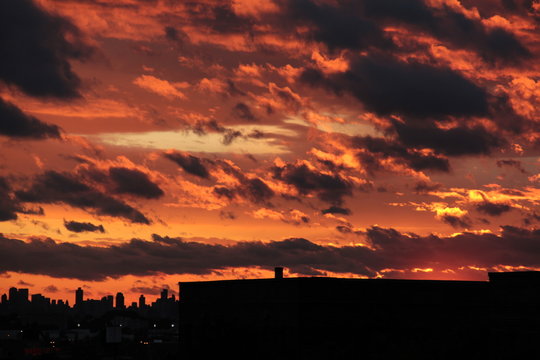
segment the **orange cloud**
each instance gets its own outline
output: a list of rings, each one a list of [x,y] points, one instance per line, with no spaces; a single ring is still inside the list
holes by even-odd
[[[241,16],[249,16],[253,17],[258,18],[263,14],[274,13],[279,10],[278,6],[271,0],[232,0],[232,7],[235,13]]]
[[[179,90],[189,87],[189,84],[185,82],[176,83],[172,83],[166,80],[160,79],[151,75],[141,75],[134,80],[133,83],[138,86],[142,88],[168,98],[176,98],[185,99],[186,97],[183,92]]]

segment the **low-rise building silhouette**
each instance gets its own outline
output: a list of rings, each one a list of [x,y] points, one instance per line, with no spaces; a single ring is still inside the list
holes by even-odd
[[[540,272],[504,273],[489,273],[490,281],[446,281],[324,278],[282,278],[282,271],[277,269],[275,279],[236,280],[180,283],[180,350],[183,357],[190,359],[220,357],[232,357],[236,359],[426,359],[520,359],[528,355],[540,359],[540,350],[536,345],[540,330]]]

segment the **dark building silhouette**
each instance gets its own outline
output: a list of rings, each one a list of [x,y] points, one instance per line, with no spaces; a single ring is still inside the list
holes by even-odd
[[[145,296],[141,294],[139,298],[139,308],[141,309],[145,308],[146,304],[146,300]]]
[[[125,302],[123,293],[119,292],[118,292],[116,296],[116,306],[114,306],[118,309],[124,309],[125,307]]]
[[[112,309],[113,307],[114,299],[113,295],[109,295],[104,297],[103,298],[102,300],[106,302],[110,307]]]
[[[25,289],[21,288],[22,289],[18,289],[18,295],[19,301],[23,303],[27,303],[29,300],[29,289]]]
[[[77,306],[83,303],[83,292],[82,288],[79,287],[76,291],[75,294],[75,305]]]
[[[536,345],[540,335],[540,272],[502,273],[489,273],[490,281],[447,281],[325,278],[281,278],[282,271],[277,270],[275,279],[238,280],[180,283],[180,351],[187,359],[221,357],[232,357],[236,359],[437,359],[507,359],[540,358],[540,348]]]
[[[9,301],[12,302],[17,301],[18,297],[18,289],[14,287],[11,287],[8,292],[9,294]]]
[[[161,298],[162,300],[166,300],[168,297],[168,289],[163,289],[161,292]]]
[[[22,289],[24,288],[18,289],[14,287],[13,287],[9,289],[9,297],[8,302],[11,307],[19,311],[23,309],[28,306],[29,302],[29,290],[27,289]]]
[[[282,279],[283,277],[283,269],[284,271],[283,267],[276,267],[274,270],[275,275],[275,279]]]

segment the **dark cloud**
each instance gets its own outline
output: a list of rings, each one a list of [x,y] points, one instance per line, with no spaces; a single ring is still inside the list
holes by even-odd
[[[536,230],[527,230],[503,225],[501,235],[489,234],[474,234],[466,232],[457,236],[443,237],[432,235],[424,237],[412,234],[404,234],[392,229],[373,227],[367,230],[367,237],[375,248],[382,250],[383,263],[396,268],[402,268],[417,264],[421,267],[453,267],[466,266],[470,264],[477,264],[474,266],[489,268],[501,264],[517,266],[537,266],[540,262],[535,258],[540,248],[540,232]],[[367,264],[373,266],[380,266],[379,261]]]
[[[223,134],[222,143],[225,145],[229,145],[236,139],[241,137],[245,139],[254,138],[261,138],[265,136],[265,134],[258,130],[253,130],[248,133],[244,133],[241,131],[228,128],[214,120],[209,121],[198,121],[195,125],[191,126],[191,130],[198,135],[205,135],[209,133],[218,133]],[[238,112],[237,116],[246,120],[257,120],[248,106],[242,103],[238,103],[233,110],[233,115]],[[184,157],[188,155],[179,153]],[[174,152],[168,152],[168,154],[174,154]]]
[[[336,230],[341,233],[346,234],[352,233],[353,231],[351,227],[350,226],[342,225],[338,225],[337,227],[336,225]]]
[[[538,131],[538,126],[533,122],[516,113],[510,99],[507,95],[495,95],[490,98],[490,116],[492,121],[501,129],[516,135],[522,134],[527,131]]]
[[[29,139],[60,138],[60,128],[55,125],[45,123],[32,116],[26,114],[16,106],[10,103],[5,101],[0,98],[0,135],[8,136],[12,138]]]
[[[496,165],[500,168],[507,167],[511,167],[524,174],[528,173],[527,172],[523,167],[521,161],[508,159],[510,160],[497,160]]]
[[[207,169],[200,158],[187,154],[176,152],[170,152],[162,154],[164,157],[174,162],[182,168],[186,172],[201,178],[207,179],[210,175]]]
[[[519,190],[515,189],[501,189],[497,191],[499,192],[499,193],[512,196],[524,197],[528,196],[525,193]],[[485,198],[484,196],[484,200],[487,200],[486,196]],[[481,195],[483,195],[482,192]]]
[[[358,154],[360,160],[367,170],[373,173],[384,168],[381,164],[381,159],[393,158],[398,162],[402,163],[411,168],[417,171],[429,170],[434,171],[449,172],[450,169],[449,160],[443,157],[419,152],[411,150],[397,142],[390,139],[380,138],[376,138],[369,136],[356,136],[351,139],[352,147],[366,150]]]
[[[199,1],[187,1],[182,4],[185,8],[191,19],[197,25],[205,27],[212,32],[225,34],[234,33],[250,34],[253,29],[253,21],[249,18],[238,16],[232,8],[232,2],[228,1],[221,1],[213,3],[206,3]]]
[[[246,96],[247,94],[238,87],[235,82],[228,78],[226,82],[227,84],[226,94],[229,96]]]
[[[228,211],[222,211],[224,210],[220,211],[220,218],[224,220],[234,220],[236,219],[236,215],[232,212]]]
[[[257,119],[256,118],[252,112],[250,107],[244,103],[240,102],[235,105],[233,109],[233,115],[243,120],[250,121],[254,121]]]
[[[264,181],[259,178],[254,178],[252,179],[246,179],[246,181],[241,184],[237,190],[237,194],[245,197],[255,203],[261,203],[269,201],[274,195],[274,193],[268,186]]]
[[[178,153],[166,153],[165,156],[180,165],[186,171],[203,178],[208,178],[210,175],[203,162],[209,163],[237,179],[239,184],[233,187],[215,186],[213,189],[213,193],[220,197],[223,197],[231,200],[238,196],[254,203],[267,203],[275,195],[273,190],[261,179],[257,177],[251,178],[247,176],[238,168],[224,161],[214,161],[195,157],[191,155]]]
[[[86,210],[93,210],[96,214],[124,218],[134,223],[150,224],[150,222],[142,213],[129,205],[119,200],[109,196],[83,183],[73,175],[68,173],[61,173],[54,171],[47,171],[42,174],[36,176],[33,182],[29,188],[25,190],[17,191],[16,196],[21,202],[42,203],[64,203],[68,205]]]
[[[224,197],[230,200],[231,200],[236,196],[236,192],[234,189],[230,189],[226,187],[220,186],[215,186],[213,189],[213,193],[220,197]]]
[[[522,7],[529,8],[527,9],[532,9],[532,6],[534,1],[532,0],[501,0],[501,1],[503,5],[506,9],[515,11]]]
[[[431,26],[436,26],[433,11],[424,1],[420,0],[364,0],[359,2],[361,3],[366,16],[379,19],[390,19],[412,24],[425,24]]]
[[[229,145],[237,138],[242,136],[242,132],[235,130],[227,129],[224,133],[223,137],[222,142],[224,145]]]
[[[531,53],[515,34],[501,27],[487,26],[479,19],[467,16],[452,6],[444,5],[431,7],[424,0],[348,0],[330,1],[308,0],[276,0],[281,10],[278,14],[262,16],[257,22],[251,18],[237,15],[229,2],[207,3],[187,2],[185,6],[193,22],[213,32],[225,34],[233,33],[242,34],[252,40],[256,39],[258,34],[266,34],[258,25],[262,23],[273,28],[287,36],[295,35],[301,39],[324,44],[331,53],[349,49],[354,52],[375,50],[384,52],[411,51],[407,42],[394,41],[385,30],[389,28],[407,28],[412,32],[425,36],[431,36],[449,47],[474,51],[486,61],[493,64],[500,63],[516,64],[531,57]],[[532,13],[532,5],[529,0],[504,0],[509,11]],[[173,29],[167,29],[169,38],[176,38]],[[469,5],[470,11],[478,0]],[[488,7],[494,8],[491,1]],[[492,12],[489,17],[496,15]]]
[[[487,201],[485,201],[475,206],[477,207],[475,208],[480,212],[490,216],[499,216],[503,214],[504,213],[508,212],[513,209],[510,205],[499,203],[494,203]]]
[[[243,33],[251,31],[253,23],[249,18],[239,17],[232,8],[230,3],[212,4],[206,4],[199,2],[186,6],[192,13],[198,17],[200,23],[205,24],[212,30],[219,33]]]
[[[447,5],[437,8],[431,8],[422,0],[362,0],[366,16],[394,25],[399,24],[409,25],[414,30],[427,33],[455,47],[475,51],[488,62],[498,62],[515,63],[531,57],[531,53],[521,41],[512,33],[500,27],[489,28],[477,19],[473,19]]]
[[[0,221],[6,221],[13,220],[17,219],[17,212],[21,211],[18,200],[14,198],[11,194],[11,188],[5,178],[0,177]]]
[[[415,193],[424,194],[434,191],[439,190],[442,186],[442,184],[438,183],[429,183],[424,181],[421,181],[417,182],[414,188]]]
[[[367,276],[375,276],[383,269],[393,269],[410,270],[416,268],[432,268],[436,270],[457,269],[461,267],[474,266],[489,269],[502,265],[513,266],[540,267],[540,261],[537,255],[540,251],[540,231],[504,226],[500,235],[464,233],[447,237],[433,235],[423,236],[400,232],[390,228],[371,227],[363,234],[371,247],[318,245],[306,239],[296,238],[265,243],[252,241],[235,243],[231,245],[207,244],[154,235],[152,241],[133,239],[128,242],[108,247],[94,246],[83,246],[71,243],[62,243],[51,240],[32,239],[27,242],[0,236],[0,272],[10,271],[89,280],[99,280],[131,274],[141,276],[159,273],[172,274],[207,274],[227,268],[255,266],[270,270],[277,264],[287,267],[291,272],[306,275],[314,271],[319,272],[350,273]]]
[[[322,215],[327,214],[334,214],[349,215],[351,214],[351,210],[350,209],[336,206],[332,206],[330,207],[321,211]]]
[[[487,27],[478,19],[470,18],[447,4],[439,7],[431,7],[422,0],[342,0],[333,5],[328,2],[312,0],[282,0],[281,28],[291,30],[289,23],[306,25],[307,29],[301,35],[311,40],[323,43],[332,51],[341,49],[364,50],[372,48],[395,51],[399,48],[384,32],[384,27],[407,27],[416,33],[430,35],[448,44],[452,47],[474,51],[488,62],[518,63],[522,60],[530,58],[531,54],[525,45],[511,32],[500,27]],[[506,6],[515,10],[522,8],[532,9],[531,4],[520,6],[510,0]],[[408,50],[400,43],[400,50]]]
[[[323,43],[332,51],[340,49],[363,50],[371,47],[384,48],[389,48],[393,46],[393,42],[386,37],[382,29],[373,21],[359,16],[358,9],[354,2],[346,1],[341,1],[339,6],[333,6],[326,3],[309,0],[290,0],[284,1],[285,9],[284,17],[282,18],[283,26],[290,27],[290,24],[303,24],[309,27],[308,37],[312,40]]]
[[[518,14],[524,16],[531,16],[540,21],[540,14],[537,9],[535,12],[535,0],[501,0],[503,5],[506,10],[513,14]]]
[[[301,99],[298,94],[294,93],[289,87],[285,87],[281,88],[275,84],[271,83],[269,87],[270,93],[278,98],[282,104],[293,111],[297,111],[301,108],[302,104]]]
[[[129,194],[151,199],[155,199],[163,196],[165,194],[160,187],[149,179],[148,175],[138,170],[120,167],[111,167],[109,170],[109,174],[112,180],[116,184],[114,191],[121,194]]]
[[[442,129],[435,126],[418,126],[394,122],[394,128],[397,134],[398,138],[404,145],[419,148],[430,148],[439,153],[450,156],[471,155],[485,155],[489,154],[495,149],[502,146],[506,143],[504,139],[480,126],[475,126],[470,128],[462,126],[448,129]]]
[[[74,98],[80,96],[79,91],[81,81],[71,68],[69,60],[85,60],[91,55],[91,48],[82,41],[82,37],[78,29],[66,19],[48,12],[31,0],[22,0],[11,2],[0,2],[0,33],[5,35],[0,37],[0,82],[16,87],[29,95],[37,97],[54,97],[64,99]],[[18,139],[35,139],[60,138],[60,130],[58,126],[46,123],[25,113],[14,105],[10,103],[0,99],[0,134]]]
[[[441,220],[454,228],[459,229],[466,229],[471,227],[472,223],[470,219],[466,216],[462,216],[448,215],[448,214],[440,217]]]
[[[394,119],[387,131],[397,136],[397,141],[406,148],[430,148],[440,155],[454,156],[487,154],[506,144],[504,130],[519,134],[532,126],[514,112],[507,97],[493,95],[458,72],[448,68],[413,60],[403,61],[379,52],[372,52],[367,55],[350,55],[349,68],[346,72],[327,74],[312,68],[305,69],[300,76],[301,81],[312,86],[324,88],[338,95],[349,94],[358,99],[366,109],[384,117],[399,116],[399,120]],[[441,9],[434,10],[421,1],[383,1],[360,1],[358,6],[369,16],[379,19],[414,23],[425,30],[463,43],[463,47],[467,48],[469,39],[466,33],[455,34],[449,29],[453,26],[466,28],[470,27],[474,33],[471,40],[479,46],[477,50],[491,60],[513,61],[519,59],[517,47],[508,46],[513,35],[501,29],[486,30],[482,24],[467,18],[444,5]],[[432,169],[442,171],[449,171],[448,161],[438,156],[430,156],[407,160],[408,166],[416,170]],[[482,125],[473,125],[471,120],[477,117],[490,118],[499,130],[488,130]],[[372,163],[371,169],[375,171],[380,167],[376,157],[364,153],[363,163]],[[437,123],[454,122],[452,127],[440,127]],[[452,19],[442,25],[439,17]],[[521,58],[526,57],[527,53],[524,49]]]
[[[220,197],[228,199],[230,201],[237,197],[243,198],[255,203],[266,203],[271,200],[275,193],[264,181],[259,178],[255,178],[251,179],[243,177],[239,185],[233,188],[229,188],[222,186],[215,186],[213,189],[213,193]]]
[[[102,280],[108,277],[116,277],[129,274],[140,275],[147,275],[159,272],[173,274],[182,273],[207,274],[219,269],[242,266],[259,266],[270,269],[274,267],[276,263],[283,264],[294,271],[295,267],[305,267],[314,268],[323,261],[331,267],[338,266],[339,255],[331,248],[322,247],[304,239],[292,239],[267,243],[257,242],[238,243],[230,246],[214,245],[184,241],[180,239],[154,236],[152,242],[135,239],[123,244],[107,248],[94,246],[81,246],[70,243],[56,243],[52,240],[40,240],[34,239],[27,243],[22,241],[0,237],[0,272],[11,271],[14,267],[23,272],[45,274],[56,277],[76,278],[86,280]]]
[[[38,206],[37,207],[31,208],[22,208],[20,211],[20,213],[33,215],[44,215],[44,210],[42,207]]]
[[[256,129],[245,135],[249,138],[258,139],[264,138],[266,135],[263,131]],[[256,163],[257,162],[256,158],[252,155],[250,154],[246,154],[246,158],[247,157],[251,160]]]
[[[302,195],[315,194],[323,201],[336,205],[340,205],[343,201],[343,196],[352,196],[353,184],[338,174],[326,174],[313,169],[308,168],[305,164],[287,164],[282,167],[278,166],[273,167],[273,174],[274,178],[284,182],[295,187],[298,192]]]
[[[220,197],[224,197],[230,200],[236,197],[240,197],[245,199],[254,203],[268,203],[275,194],[273,190],[261,179],[257,177],[247,177],[238,167],[234,166],[227,162],[223,161],[216,161],[214,164],[222,169],[226,173],[234,177],[238,181],[238,185],[233,187],[215,186],[213,192]]]
[[[68,221],[64,221],[64,225],[67,230],[78,233],[85,232],[99,232],[104,233],[105,231],[103,225],[95,225],[91,223],[86,222]]]
[[[43,288],[44,291],[50,293],[57,293],[59,290],[56,286],[51,284],[52,285],[46,286],[48,287]]]
[[[163,289],[162,287],[156,286],[135,286],[130,289],[131,292],[144,294],[145,295],[160,295],[160,294]]]
[[[488,104],[487,93],[481,88],[452,70],[414,62],[405,63],[388,57],[372,56],[361,56],[351,60],[350,68],[346,72],[326,75],[314,69],[306,69],[301,76],[301,80],[313,86],[320,86],[338,93],[349,93],[357,98],[370,110],[382,115],[397,114],[415,118],[437,118],[449,116],[482,116],[488,114]]]
[[[167,26],[164,28],[166,40],[167,39],[177,43],[181,45],[188,41],[189,41],[189,39],[188,35],[184,32],[183,31],[171,26]]]
[[[34,286],[34,284],[26,282],[22,280],[19,280],[17,283],[17,285],[26,286]]]
[[[7,35],[0,37],[0,56],[2,60],[0,68],[0,80],[10,85],[14,85],[29,95],[41,97],[73,98],[79,96],[80,79],[73,71],[68,60],[84,60],[90,55],[91,49],[81,41],[82,37],[78,29],[66,19],[50,13],[43,9],[32,0],[20,0],[16,1],[0,1],[0,33]]]
[[[527,226],[531,225],[534,222],[539,222],[540,220],[540,215],[535,212],[533,212],[528,214],[527,214],[523,220],[523,223]]]

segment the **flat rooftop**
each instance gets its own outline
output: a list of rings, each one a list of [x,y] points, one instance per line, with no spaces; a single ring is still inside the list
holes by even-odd
[[[460,302],[463,298],[483,294],[489,285],[489,281],[420,280],[388,279],[359,279],[320,277],[299,277],[295,278],[230,280],[191,282],[180,282],[180,299],[184,302],[309,302],[344,302],[342,303],[373,301],[381,302],[394,301],[398,297],[415,301],[426,301],[430,302],[449,301]]]

